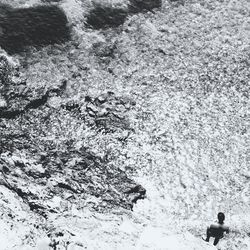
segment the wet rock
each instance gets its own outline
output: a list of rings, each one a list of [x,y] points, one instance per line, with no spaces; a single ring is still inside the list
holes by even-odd
[[[130,199],[132,203],[136,203],[138,199],[144,199],[146,194],[146,189],[144,188],[140,185],[136,185],[132,187],[124,192],[126,194],[128,194],[129,198]]]
[[[39,165],[32,164],[31,166],[27,167],[27,175],[34,178],[34,179],[41,178],[45,178],[43,177],[49,178],[50,176],[50,175],[49,171],[45,169],[42,165],[43,164],[37,164]]]
[[[118,97],[112,92],[111,91],[102,94],[95,98],[90,98],[91,101],[86,102],[86,111],[88,115],[94,119],[93,121],[95,125],[98,129],[105,130],[106,132],[110,132],[119,130],[131,130],[127,113],[131,109],[134,104],[132,100],[122,97]]]
[[[115,53],[117,49],[115,44],[111,42],[100,42],[93,44],[93,49],[92,47],[93,52],[100,60],[105,61],[105,58],[107,62],[108,60],[108,59],[112,60],[115,56]]]
[[[35,157],[30,154],[26,155],[16,150],[15,154],[6,153],[0,154],[0,165],[5,178],[3,184],[9,189],[17,194],[25,203],[29,205],[30,209],[41,216],[46,217],[51,213],[56,213],[58,205],[52,205],[59,202],[54,199],[56,196],[60,203],[67,203],[70,198],[71,204],[84,204],[99,211],[121,207],[127,209],[131,209],[137,200],[144,198],[146,190],[127,176],[125,172],[121,170],[116,166],[111,166],[107,167],[106,163],[102,158],[98,157],[93,154],[82,149],[78,151],[69,149],[65,152],[55,151],[52,149],[42,157]],[[85,202],[86,196],[98,198],[95,202],[89,201]],[[59,168],[59,164],[63,164],[63,168]]]
[[[80,111],[80,106],[77,102],[71,101],[67,102],[67,103],[62,105],[63,109],[64,108],[68,111],[77,111],[75,110]]]
[[[39,204],[39,201],[31,201],[29,202],[28,203],[28,204],[30,208],[30,210],[35,212],[46,218],[47,217],[46,213],[48,209],[45,208],[47,207],[41,204]],[[52,212],[51,210],[47,212]]]
[[[73,192],[73,193],[77,193],[77,189],[76,191],[74,188],[67,184],[63,183],[58,183],[58,187],[61,188],[66,189]]]
[[[92,98],[89,96],[85,96],[85,102],[92,102]]]

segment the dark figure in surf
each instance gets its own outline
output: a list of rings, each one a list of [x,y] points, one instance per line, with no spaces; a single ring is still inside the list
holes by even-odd
[[[207,228],[207,236],[205,240],[205,241],[209,242],[210,237],[215,237],[213,245],[217,245],[220,239],[223,238],[224,234],[224,232],[229,233],[229,227],[224,224],[225,217],[224,213],[220,212],[217,217],[218,219],[219,220],[215,223],[210,225],[211,226]]]

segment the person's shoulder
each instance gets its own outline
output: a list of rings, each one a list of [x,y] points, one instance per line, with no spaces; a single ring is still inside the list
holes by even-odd
[[[228,226],[224,224],[223,223],[222,228],[225,230],[229,230],[229,226]]]
[[[215,229],[220,227],[219,223],[215,222],[211,224],[210,227],[210,228],[214,228]]]

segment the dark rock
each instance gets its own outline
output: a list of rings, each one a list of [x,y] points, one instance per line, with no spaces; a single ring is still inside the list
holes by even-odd
[[[49,98],[62,94],[66,86],[66,81],[59,86],[48,89],[21,84],[20,81],[13,81],[12,76],[15,72],[11,69],[1,85],[1,98],[6,99],[7,106],[0,110],[0,118],[15,118],[22,114],[22,118],[11,121],[0,119],[1,134],[0,139],[0,168],[2,177],[2,183],[10,190],[18,195],[30,208],[35,213],[46,218],[49,213],[54,213],[61,209],[68,209],[66,205],[60,208],[60,204],[73,204],[77,206],[87,206],[98,211],[105,211],[122,207],[126,209],[131,209],[135,201],[143,197],[143,190],[139,188],[137,183],[130,178],[117,166],[112,165],[109,158],[110,152],[104,151],[104,157],[99,157],[84,147],[78,148],[75,138],[65,139],[65,131],[72,128],[62,126],[63,136],[51,141],[51,133],[56,129],[55,124],[59,121],[58,125],[64,118],[66,112],[77,112],[86,118],[83,122],[92,122],[90,129],[95,129],[107,132],[121,130],[123,136],[123,130],[130,129],[128,112],[132,106],[132,102],[129,98],[119,97],[112,92],[107,92],[95,97],[86,96],[85,103],[71,101],[63,105],[63,109],[57,109],[57,113],[46,104]],[[81,123],[82,119],[76,120],[72,117],[73,122]],[[8,69],[4,66],[4,70]]]
[[[113,132],[119,130],[131,130],[130,126],[129,121],[127,114],[132,105],[132,101],[128,99],[120,97],[115,96],[115,93],[109,91],[106,93],[104,93],[95,98],[91,98],[92,102],[87,102],[86,107],[86,111],[89,116],[94,119],[93,121],[95,125],[98,129],[103,130],[108,133]]]
[[[116,45],[114,43],[104,42],[98,42],[100,43],[95,43],[93,46],[93,51],[95,55],[96,56],[101,59],[110,58],[112,58],[111,59],[115,57]]]
[[[56,213],[56,211],[52,209],[49,209],[45,206],[41,204],[39,204],[39,201],[31,201],[29,202],[28,203],[28,204],[30,208],[31,211],[35,212],[45,218],[49,217],[47,216],[48,212],[55,213]]]
[[[50,94],[56,94],[58,96],[62,95],[65,90],[66,90],[67,85],[67,81],[68,80],[64,79],[60,82],[62,83],[58,86],[53,87],[55,88],[50,89]]]
[[[77,193],[77,191],[69,185],[64,183],[58,183],[58,187],[61,188],[66,189],[73,192],[73,193]]]
[[[156,8],[160,8],[162,5],[162,0],[129,0],[129,12],[132,13],[136,13],[148,11],[151,11]]]
[[[2,168],[2,172],[5,174],[11,173],[10,172],[9,168],[5,167],[7,166],[4,166]]]
[[[30,207],[30,208],[32,211],[35,210],[45,210],[45,206],[40,205],[34,202],[30,202],[28,203]]]
[[[90,96],[85,96],[85,102],[92,102],[92,100]]]
[[[9,53],[14,53],[23,51],[27,46],[33,46],[37,47],[51,44],[62,43],[70,39],[70,30],[67,18],[64,12],[59,7],[52,5],[39,6],[27,8],[13,8],[7,5],[0,5],[0,46],[4,49]]]
[[[34,171],[27,171],[27,175],[34,178],[34,179],[41,178],[47,178],[47,179],[51,177],[50,173],[48,172],[50,171],[45,170],[44,172],[38,171],[32,170]]]
[[[13,96],[9,95],[8,99],[8,103],[7,107],[3,110],[0,110],[0,118],[13,119],[23,114],[30,109],[34,109],[38,108],[46,103],[48,99],[48,92],[47,92],[43,95],[40,97],[33,99],[29,100],[28,97],[32,99],[32,92],[30,89],[30,93],[26,96],[21,96],[17,94]],[[5,97],[9,92],[8,90],[5,94]]]
[[[64,236],[64,233],[62,232],[56,232],[55,235],[56,237],[60,237]]]
[[[72,78],[76,78],[75,79],[78,77],[81,77],[81,73],[79,72],[73,72],[72,74]]]
[[[132,209],[134,203],[145,196],[145,189],[129,178],[125,172],[115,166],[107,165],[105,160],[83,149],[76,150],[72,149],[70,145],[66,151],[62,151],[52,144],[44,150],[47,153],[36,152],[37,155],[31,154],[21,156],[16,147],[14,156],[10,153],[2,155],[0,153],[0,167],[5,179],[3,183],[7,188],[14,192],[22,199],[24,203],[28,204],[31,210],[35,213],[46,218],[49,213],[56,213],[58,205],[53,208],[53,197],[60,197],[60,200],[68,202],[69,196],[71,204],[77,204],[83,202],[85,205],[84,197],[88,196],[98,197],[100,202],[88,202],[88,206],[99,211],[103,211],[120,207],[127,209]],[[25,145],[26,137],[19,137],[20,143]],[[63,168],[58,170],[58,163],[63,164]],[[40,144],[37,137],[34,143]],[[30,144],[32,138],[28,138]],[[41,204],[52,204],[51,206]]]
[[[80,112],[80,105],[77,103],[73,101],[69,101],[71,102],[67,102],[67,103],[62,105],[62,107],[66,109],[68,111],[76,111]]]
[[[104,29],[117,27],[123,24],[128,14],[127,10],[120,8],[114,8],[107,6],[103,6],[97,3],[87,16],[86,23],[87,26],[94,29]]]
[[[144,188],[140,185],[136,185],[131,188],[125,191],[124,193],[129,195],[129,199],[130,199],[132,203],[136,203],[138,199],[144,199],[146,194],[146,189]]]
[[[28,197],[31,199],[33,198],[31,194],[28,192],[23,191],[23,190],[16,185],[16,186],[12,184],[6,187],[13,191],[21,198],[25,201],[27,200],[27,196]]]
[[[140,185],[137,185],[135,186],[130,189],[125,191],[124,193],[128,194],[135,193],[140,193],[141,195],[145,195],[146,194],[146,190]]]
[[[114,95],[114,93],[110,91],[107,91],[109,92],[100,95],[96,98],[95,99],[94,103],[95,102],[98,106],[98,104],[102,104],[107,101],[108,101],[109,98]]]

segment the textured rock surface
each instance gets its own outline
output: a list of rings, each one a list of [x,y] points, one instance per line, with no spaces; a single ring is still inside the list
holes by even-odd
[[[62,82],[59,86],[55,86],[51,89],[37,88],[35,89],[29,86],[27,86],[26,81],[20,74],[17,67],[16,69],[10,60],[11,59],[3,55],[0,59],[1,69],[1,84],[0,86],[2,105],[0,108],[0,118],[5,118],[12,119],[24,113],[30,109],[34,109],[38,108],[46,103],[49,97],[59,95],[65,87],[66,81]]]
[[[62,101],[67,87],[67,81],[63,80],[57,86],[49,87],[29,85],[22,77],[22,73],[13,67],[9,58],[3,55],[1,59],[1,93],[2,97],[0,115],[1,134],[0,139],[0,170],[1,176],[0,180],[2,200],[1,209],[4,222],[15,218],[9,225],[3,223],[3,234],[6,239],[5,243],[12,242],[7,249],[14,249],[15,244],[19,250],[27,245],[47,248],[68,244],[72,242],[63,238],[75,235],[55,225],[53,218],[69,212],[74,208],[79,211],[83,209],[101,212],[114,211],[120,208],[131,210],[136,200],[145,198],[146,190],[134,181],[121,169],[110,162],[110,154],[107,150],[102,156],[98,156],[89,149],[80,144],[82,139],[77,140],[79,145],[75,145],[76,141],[66,137],[66,141],[58,143],[50,139],[53,131],[48,131],[49,126],[53,130],[55,120],[51,116],[57,116],[61,111],[62,116],[68,115],[74,120],[79,120],[79,126],[81,122],[86,128],[106,133],[130,131],[129,118],[125,119],[126,115],[135,103],[128,98],[118,97],[112,92],[103,93],[95,97],[86,96],[81,102],[67,101]],[[33,226],[33,236],[25,241],[13,238],[12,227],[16,230],[23,230],[24,234],[28,234]],[[24,229],[20,228],[25,216],[32,218]],[[47,221],[48,225],[53,226],[51,230],[43,224],[43,220]],[[125,143],[128,132],[126,132],[122,142]],[[37,237],[42,231],[45,238]],[[72,130],[68,125],[65,127],[68,132]],[[55,231],[53,227],[57,228],[59,232]],[[32,126],[34,130],[30,130]]]

